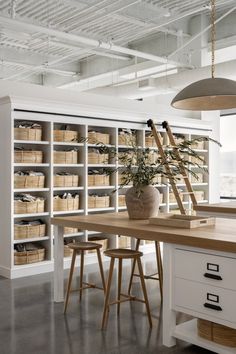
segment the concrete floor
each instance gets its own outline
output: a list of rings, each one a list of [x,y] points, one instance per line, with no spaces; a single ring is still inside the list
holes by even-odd
[[[147,280],[148,292],[153,320],[153,327],[150,331],[145,313],[144,305],[140,303],[122,303],[120,318],[117,318],[115,306],[111,308],[108,325],[106,331],[101,331],[100,327],[103,305],[103,291],[91,289],[84,291],[82,302],[78,304],[78,293],[72,293],[66,317],[63,313],[63,304],[54,304],[52,300],[53,290],[52,273],[12,280],[0,278],[0,354],[143,354],[170,353],[175,354],[179,353],[188,354],[210,354],[210,352],[180,341],[174,348],[165,348],[162,343],[160,299],[159,295],[158,282]],[[92,281],[100,281],[97,265],[88,265],[86,269],[86,280]],[[146,271],[152,272],[151,266],[156,263],[150,261],[150,257],[144,256]],[[128,264],[124,270],[124,285],[127,286],[129,267]],[[141,290],[137,281],[132,289],[134,293],[139,294]],[[112,290],[115,296],[116,285],[115,281]],[[65,280],[68,276],[68,272],[65,272]],[[180,321],[184,318],[179,316]],[[107,263],[105,267],[107,273]],[[76,287],[76,278],[74,283]]]

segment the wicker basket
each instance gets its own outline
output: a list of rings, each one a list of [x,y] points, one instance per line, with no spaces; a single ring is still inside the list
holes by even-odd
[[[153,184],[161,184],[162,182],[162,177],[158,175],[154,177],[152,181]]]
[[[25,202],[17,200],[15,200],[14,203],[14,213],[17,214],[26,214],[43,213],[45,210],[45,200],[40,200],[29,202]]]
[[[15,240],[22,239],[44,237],[46,233],[46,226],[45,224],[35,225],[21,225],[15,224],[14,227],[14,238]]]
[[[77,131],[65,130],[54,130],[54,134],[53,132],[54,138],[54,142],[67,142],[78,141],[79,136]]]
[[[110,197],[108,196],[88,196],[88,208],[105,208],[110,206]]]
[[[204,178],[203,173],[196,173],[197,177],[198,175],[198,180],[195,176],[191,175],[190,178],[191,182],[194,183],[202,183],[204,182]]]
[[[20,265],[34,263],[43,261],[45,258],[45,250],[44,248],[32,251],[16,252],[14,252],[14,264],[16,265]]]
[[[43,152],[41,151],[35,151],[19,150],[15,150],[14,153],[14,162],[17,163],[42,163],[43,161]]]
[[[94,152],[88,152],[88,164],[107,164],[109,160],[109,154],[102,154]]]
[[[118,248],[130,248],[131,246],[131,239],[130,237],[122,236],[122,235],[118,237]]]
[[[93,175],[88,175],[88,186],[108,186],[110,182],[110,180],[109,176],[105,175],[106,174],[102,175],[95,174]]]
[[[148,147],[154,147],[156,148],[157,146],[154,136],[150,135],[148,136],[146,136],[145,139],[145,146]],[[163,145],[163,137],[160,137],[160,140]]]
[[[16,140],[20,140],[37,141],[41,141],[42,139],[42,129],[23,128],[22,128],[14,128],[14,139]]]
[[[124,194],[120,194],[118,197],[118,206],[121,207],[126,206],[125,197],[125,195]]]
[[[69,211],[78,210],[79,208],[79,199],[78,197],[76,198],[69,198],[65,199],[59,198],[55,199],[54,197],[53,201],[53,210],[56,211]]]
[[[134,144],[135,146],[136,144],[136,137],[135,135],[127,134],[119,134],[118,137],[118,144],[121,145],[129,145],[129,146]]]
[[[54,151],[54,164],[77,164],[78,160],[78,152],[76,151]]]
[[[92,131],[93,132],[88,132],[88,139],[89,143],[95,143],[99,142],[105,144],[109,144],[110,142],[110,135],[105,133],[96,132]]]
[[[203,191],[194,191],[195,196],[197,201],[201,201],[204,200],[205,196],[205,192]]]
[[[78,232],[78,228],[66,227],[64,227],[64,232],[65,236],[67,234],[74,234]]]
[[[236,347],[236,329],[230,328],[220,324],[201,319],[198,319],[197,328],[198,326],[198,335],[203,338],[216,343],[222,345],[230,347]]]
[[[15,175],[14,178],[14,188],[18,189],[25,188],[44,188],[45,184],[45,176],[30,176],[24,175],[26,176],[21,176]]]
[[[89,241],[94,242],[98,244],[101,244],[102,246],[101,251],[105,251],[107,249],[108,245],[108,239],[104,237],[100,237],[98,236],[96,237],[91,237],[90,236]],[[95,250],[89,250],[88,253],[94,253],[97,251]]]
[[[177,203],[175,196],[173,192],[170,192],[169,195],[169,203]],[[180,199],[183,200],[183,195],[180,191],[179,193]]]
[[[54,187],[77,187],[79,184],[79,176],[77,175],[54,175]]]
[[[70,249],[68,245],[64,245],[64,257],[71,257],[72,256],[73,250],[71,248]]]

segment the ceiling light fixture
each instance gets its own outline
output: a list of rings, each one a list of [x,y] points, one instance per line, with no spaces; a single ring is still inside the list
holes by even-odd
[[[215,78],[214,74],[215,72],[215,29],[216,9],[215,0],[211,0],[211,55],[212,59],[211,68],[211,78],[201,80],[193,83],[189,85],[179,92],[174,98],[170,104],[175,108],[186,110],[198,111],[219,110],[223,109],[236,108],[236,81],[231,80],[224,78]]]

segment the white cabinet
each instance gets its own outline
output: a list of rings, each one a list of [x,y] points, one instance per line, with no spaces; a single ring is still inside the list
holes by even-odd
[[[126,153],[131,147],[127,145],[125,140],[120,138],[120,129],[124,127],[133,130],[137,143],[141,147],[145,146],[145,132],[149,130],[146,124],[147,117],[144,113],[142,121],[134,120],[133,114],[129,121],[129,112],[116,112],[109,106],[105,108],[88,106],[74,106],[66,105],[61,102],[39,101],[29,101],[18,98],[5,98],[0,101],[0,119],[1,123],[0,138],[0,146],[2,153],[0,157],[1,171],[0,190],[1,198],[0,202],[1,216],[0,221],[1,237],[0,260],[0,275],[12,278],[36,274],[53,270],[54,248],[54,242],[53,229],[50,225],[50,217],[61,215],[70,215],[120,211],[125,210],[123,195],[129,186],[119,191],[119,174],[113,174],[110,178],[109,185],[94,186],[88,185],[88,176],[93,169],[100,171],[106,166],[114,170],[120,166],[118,160],[111,158],[107,161],[94,160],[90,152],[97,149],[97,144],[87,140],[92,131],[108,136],[109,146],[115,149],[116,153]],[[14,265],[14,245],[29,243],[42,244],[46,251],[46,257],[44,261],[30,264]],[[45,199],[45,210],[40,213],[32,213],[14,214],[14,195],[26,192]],[[34,220],[40,218],[46,225],[46,233],[44,237],[20,239],[14,239],[14,222],[21,220]],[[42,141],[14,140],[14,125],[16,121],[32,121],[42,126]],[[30,170],[43,172],[45,176],[45,184],[43,188],[14,188],[14,172]],[[191,126],[187,127],[175,121],[174,133],[182,134],[189,139],[198,136],[209,136],[210,128],[198,121],[191,120]],[[34,163],[22,162],[14,162],[14,147],[43,152],[43,161]],[[79,207],[68,207],[68,210],[55,210],[54,197],[66,193],[79,194]],[[160,207],[160,211],[167,212],[178,209],[176,201],[169,198],[171,192],[168,185],[158,180],[156,186],[163,195],[163,201]],[[66,124],[70,126],[70,130],[77,132],[79,137],[85,139],[72,141],[57,141],[54,137],[54,131],[59,129]],[[54,186],[54,175],[63,172],[79,176],[79,184],[74,186]],[[204,174],[204,178],[194,184],[195,190],[204,190],[204,202],[208,201],[208,176]],[[78,238],[86,240],[95,233],[72,230],[69,234],[65,234],[65,238]],[[94,195],[100,197],[109,196],[109,201],[104,204],[92,204],[95,198],[88,198]],[[108,235],[109,241],[109,246],[116,247],[121,239],[113,235]],[[208,142],[200,152],[205,156],[206,164],[208,160]],[[184,195],[184,202],[187,208],[192,205],[189,196]],[[164,142],[167,141],[165,133],[160,129]],[[65,267],[69,266],[70,260],[68,257],[65,261]],[[185,186],[179,182],[179,187],[185,191]],[[89,261],[93,262],[94,258],[91,254]],[[77,152],[70,156],[70,150]],[[154,145],[150,149],[158,151]],[[151,249],[147,245],[146,249]]]

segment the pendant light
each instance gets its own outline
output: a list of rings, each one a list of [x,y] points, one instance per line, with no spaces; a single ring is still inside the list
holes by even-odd
[[[199,111],[218,110],[225,109],[236,108],[236,81],[231,80],[224,78],[215,78],[214,74],[215,72],[215,25],[216,13],[215,0],[211,0],[211,53],[212,57],[211,70],[211,78],[201,80],[193,83],[189,85],[179,92],[174,98],[170,104],[175,108],[186,110]]]

